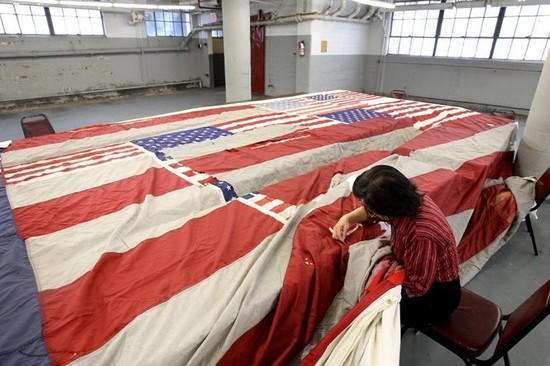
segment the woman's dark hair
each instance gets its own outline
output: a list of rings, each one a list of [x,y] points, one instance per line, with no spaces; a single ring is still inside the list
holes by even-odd
[[[361,200],[368,210],[380,215],[392,217],[409,216],[416,214],[420,206],[422,199],[422,195],[416,190],[416,186],[398,170],[393,167],[385,165],[378,165],[369,169],[358,176],[353,185],[353,194]]]

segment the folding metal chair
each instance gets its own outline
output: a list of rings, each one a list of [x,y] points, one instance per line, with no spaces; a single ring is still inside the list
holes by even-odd
[[[506,366],[511,365],[507,353],[545,318],[550,314],[550,279],[538,289],[509,315],[503,315],[498,305],[464,288],[462,290],[462,297],[459,306],[447,321],[438,324],[417,326],[406,326],[402,329],[403,334],[408,328],[413,328],[423,333],[457,355],[468,365],[492,365],[502,358]],[[478,359],[498,335],[499,335],[493,355],[486,359]]]
[[[22,117],[20,121],[21,125],[25,138],[27,138],[45,135],[54,134],[55,132],[49,120],[45,114],[39,113],[40,114],[31,115]]]
[[[391,93],[391,97],[393,98],[402,99],[406,99],[407,95],[405,91],[403,90],[392,90]]]
[[[516,115],[515,111],[511,110],[503,109],[493,109],[490,114],[494,116],[504,117],[505,118],[513,120],[516,120]]]
[[[546,199],[550,192],[550,167],[537,179],[535,186],[535,206],[530,209],[530,212],[537,210],[540,206]],[[529,212],[525,218],[526,223],[528,231],[531,237],[534,252],[538,257],[538,248],[536,242]]]

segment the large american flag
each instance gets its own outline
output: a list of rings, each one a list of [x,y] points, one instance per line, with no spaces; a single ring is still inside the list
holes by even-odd
[[[353,177],[376,163],[396,166],[439,204],[453,228],[459,246],[463,283],[471,278],[514,229],[515,214],[525,208],[517,206],[514,196],[530,189],[528,184],[513,189],[502,180],[510,176],[516,123],[461,108],[339,90],[257,102],[197,109],[148,118],[91,126],[53,135],[16,141],[2,154],[0,293],[0,364],[179,365],[235,365],[332,364],[349,361],[388,365],[398,363],[398,353],[383,354],[384,347],[399,347],[398,300],[403,271],[392,262],[389,250],[379,239],[385,232],[382,226],[362,226],[342,243],[332,240],[329,230],[343,213],[356,207],[349,188]],[[384,332],[385,345],[373,340],[375,332]],[[491,225],[478,225],[490,218]]]

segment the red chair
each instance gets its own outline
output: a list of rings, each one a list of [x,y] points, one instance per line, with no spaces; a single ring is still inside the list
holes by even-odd
[[[550,168],[548,168],[538,179],[535,186],[535,206],[530,209],[530,212],[537,210],[540,206],[547,198],[550,192]],[[534,251],[538,257],[538,250],[533,229],[529,212],[525,218],[527,228],[530,234]]]
[[[54,134],[55,132],[49,120],[45,114],[40,113],[40,114],[31,115],[22,117],[20,121],[21,125],[25,138],[27,138],[45,135]]]
[[[507,353],[545,318],[550,314],[550,279],[538,289],[509,315],[503,315],[498,305],[468,290],[463,287],[461,301],[457,309],[446,322],[430,325],[416,326],[415,328],[457,355],[468,365],[492,365],[502,358],[506,366],[511,365]],[[492,355],[486,359],[478,359],[497,336],[499,334],[498,341]],[[403,333],[411,327],[404,326]]]
[[[392,91],[391,92],[391,97],[393,98],[402,99],[406,99],[407,95],[405,91],[403,90],[394,90]]]

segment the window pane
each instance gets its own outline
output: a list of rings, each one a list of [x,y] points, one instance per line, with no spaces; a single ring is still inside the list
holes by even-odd
[[[530,40],[525,58],[527,60],[543,60],[544,53],[545,47],[548,41],[546,40],[537,39],[534,39]]]
[[[13,5],[9,4],[6,4],[0,3],[0,13],[5,14],[15,14],[15,11]]]
[[[481,32],[480,36],[485,37],[493,37],[495,30],[496,26],[497,18],[485,18],[483,21]]]
[[[532,15],[532,16],[537,15],[538,9],[538,7],[536,6],[522,6],[520,12],[521,16]]]
[[[428,20],[426,24],[426,28],[425,35],[428,36],[435,36],[437,28],[437,20]]]
[[[466,31],[468,23],[468,19],[456,19],[454,24],[452,36],[455,37],[462,37],[466,35]]]
[[[478,58],[489,58],[493,40],[491,39],[479,39],[478,45],[476,51],[475,57]]]
[[[448,55],[448,51],[450,43],[450,39],[442,38],[441,37],[438,41],[436,51],[436,56],[441,57],[447,57]]]
[[[50,14],[53,16],[63,16],[63,13],[62,8],[60,8],[50,7]]]
[[[480,35],[482,23],[483,20],[481,18],[478,18],[474,19],[470,19],[468,25],[466,36],[471,37],[477,37]]]
[[[388,53],[391,54],[398,54],[399,48],[399,38],[390,38],[388,49]],[[212,32],[214,33],[214,31]],[[214,34],[212,35],[214,36]]]
[[[533,31],[532,36],[535,37],[542,37],[546,38],[550,37],[550,16],[543,16],[541,17],[537,17]]]
[[[450,57],[459,57],[461,56],[464,39],[460,38],[453,38],[450,43],[448,55]]]
[[[412,36],[423,36],[426,24],[426,22],[423,18],[422,20],[416,20],[414,23]]]
[[[511,39],[498,39],[495,46],[495,50],[493,56],[493,58],[498,59],[507,59],[512,41]]]
[[[6,34],[19,34],[20,32],[19,23],[18,23],[16,15],[12,14],[2,14],[1,16],[1,20],[4,26]]]
[[[525,56],[526,53],[529,40],[527,39],[514,39],[512,42],[511,48],[510,50],[509,59],[516,60],[523,60]]]
[[[442,23],[442,26],[440,35],[444,37],[449,37],[452,35],[452,31],[454,23],[454,20],[452,19],[444,19]]]
[[[155,23],[154,21],[146,21],[146,24],[147,36],[156,36],[156,32]]]
[[[498,17],[498,15],[500,11],[500,7],[489,7],[485,9],[485,17]]]
[[[478,39],[476,38],[465,38],[463,46],[462,55],[460,56],[465,57],[472,58],[475,56],[476,52],[477,42],[478,44]]]
[[[502,26],[500,33],[500,37],[513,37],[513,36],[515,32],[518,18],[514,17],[505,17],[503,21]]]
[[[78,20],[80,30],[80,34],[85,35],[92,35],[93,33],[92,29],[91,20],[88,18],[84,18]]]
[[[411,47],[409,53],[410,55],[419,56],[420,56],[422,48],[422,38],[412,38],[411,43]]]
[[[104,35],[105,33],[104,31],[102,19],[94,17],[90,19],[93,31],[93,35]]]
[[[456,10],[456,18],[469,18],[470,14],[470,9],[468,8],[460,8]]]
[[[414,22],[413,20],[406,20],[403,22],[402,31],[402,36],[408,36],[412,35]]]
[[[542,15],[550,15],[550,5],[540,5],[539,8],[539,13],[538,11],[539,16]]]
[[[23,34],[33,34],[35,33],[35,29],[33,20],[31,15],[19,15],[18,17],[22,35]]]
[[[519,18],[518,21],[516,30],[515,37],[526,37],[530,35],[531,35],[534,25],[535,21],[535,17],[525,17],[523,18]]]
[[[14,4],[15,10],[17,14],[24,15],[29,15],[31,14],[31,10],[29,6],[25,5]]]
[[[421,56],[432,56],[433,54],[433,50],[435,42],[435,38],[424,38],[422,46]]]
[[[403,19],[414,19],[415,17],[415,11],[404,11],[403,14]]]
[[[400,36],[401,34],[402,25],[402,21],[400,20],[395,20],[392,22],[391,31],[391,36]]]
[[[481,8],[472,8],[471,11],[471,17],[476,17],[483,18],[485,13],[485,8],[483,7],[479,7]]]
[[[65,21],[67,32],[67,34],[71,35],[75,35],[79,34],[80,29],[76,18],[73,17],[69,18],[68,19],[66,16]]]
[[[399,47],[399,54],[408,54],[410,50],[410,46],[411,40],[410,38],[402,38]]]

